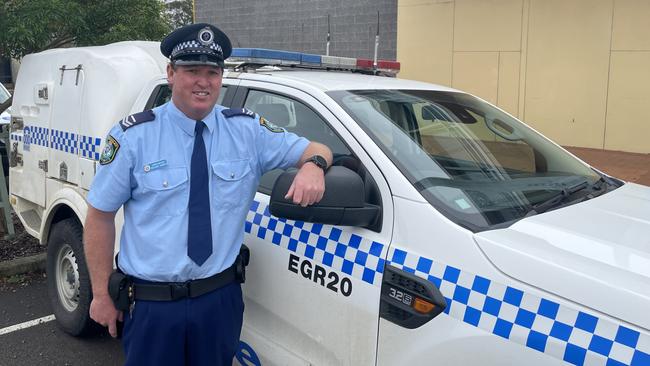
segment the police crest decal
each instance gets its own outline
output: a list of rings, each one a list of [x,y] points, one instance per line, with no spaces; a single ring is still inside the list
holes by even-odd
[[[100,159],[100,164],[105,165],[111,163],[114,159],[120,146],[116,139],[110,135],[107,138],[106,144],[102,152]]]

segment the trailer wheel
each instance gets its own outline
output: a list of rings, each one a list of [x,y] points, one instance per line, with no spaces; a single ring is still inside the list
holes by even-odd
[[[47,261],[47,281],[48,293],[56,319],[61,327],[65,332],[75,336],[87,335],[96,331],[99,326],[89,317],[89,310],[92,297],[91,285],[83,249],[83,232],[81,224],[74,218],[69,218],[56,223],[53,227],[48,240]]]

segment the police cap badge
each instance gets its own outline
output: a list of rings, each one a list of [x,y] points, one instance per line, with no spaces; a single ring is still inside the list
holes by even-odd
[[[204,23],[199,23],[182,27],[175,30],[163,39],[160,46],[161,52],[165,57],[169,58],[171,63],[181,65],[211,65],[224,68],[224,60],[230,56],[232,49],[231,43],[226,34],[216,27],[210,24]]]

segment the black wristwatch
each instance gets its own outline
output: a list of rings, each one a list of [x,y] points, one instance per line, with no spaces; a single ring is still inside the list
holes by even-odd
[[[327,162],[325,158],[319,155],[315,155],[308,158],[304,163],[311,162],[313,163],[320,168],[325,172],[327,171],[328,167],[328,166]]]

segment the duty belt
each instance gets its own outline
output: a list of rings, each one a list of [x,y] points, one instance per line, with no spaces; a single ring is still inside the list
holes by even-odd
[[[195,298],[223,287],[234,282],[245,283],[245,269],[250,259],[250,251],[243,243],[239,253],[231,267],[217,274],[207,278],[182,282],[154,282],[142,280],[126,275],[118,269],[111,274],[108,285],[108,292],[117,309],[124,311],[136,300],[159,301],[173,301],[189,297]],[[116,255],[116,266],[119,261]]]
[[[208,293],[223,287],[236,281],[236,266],[234,265],[229,268],[217,274],[207,278],[182,282],[155,282],[143,281],[135,279],[133,283],[134,289],[134,300],[160,301],[172,301],[182,299],[187,297],[194,298]]]

